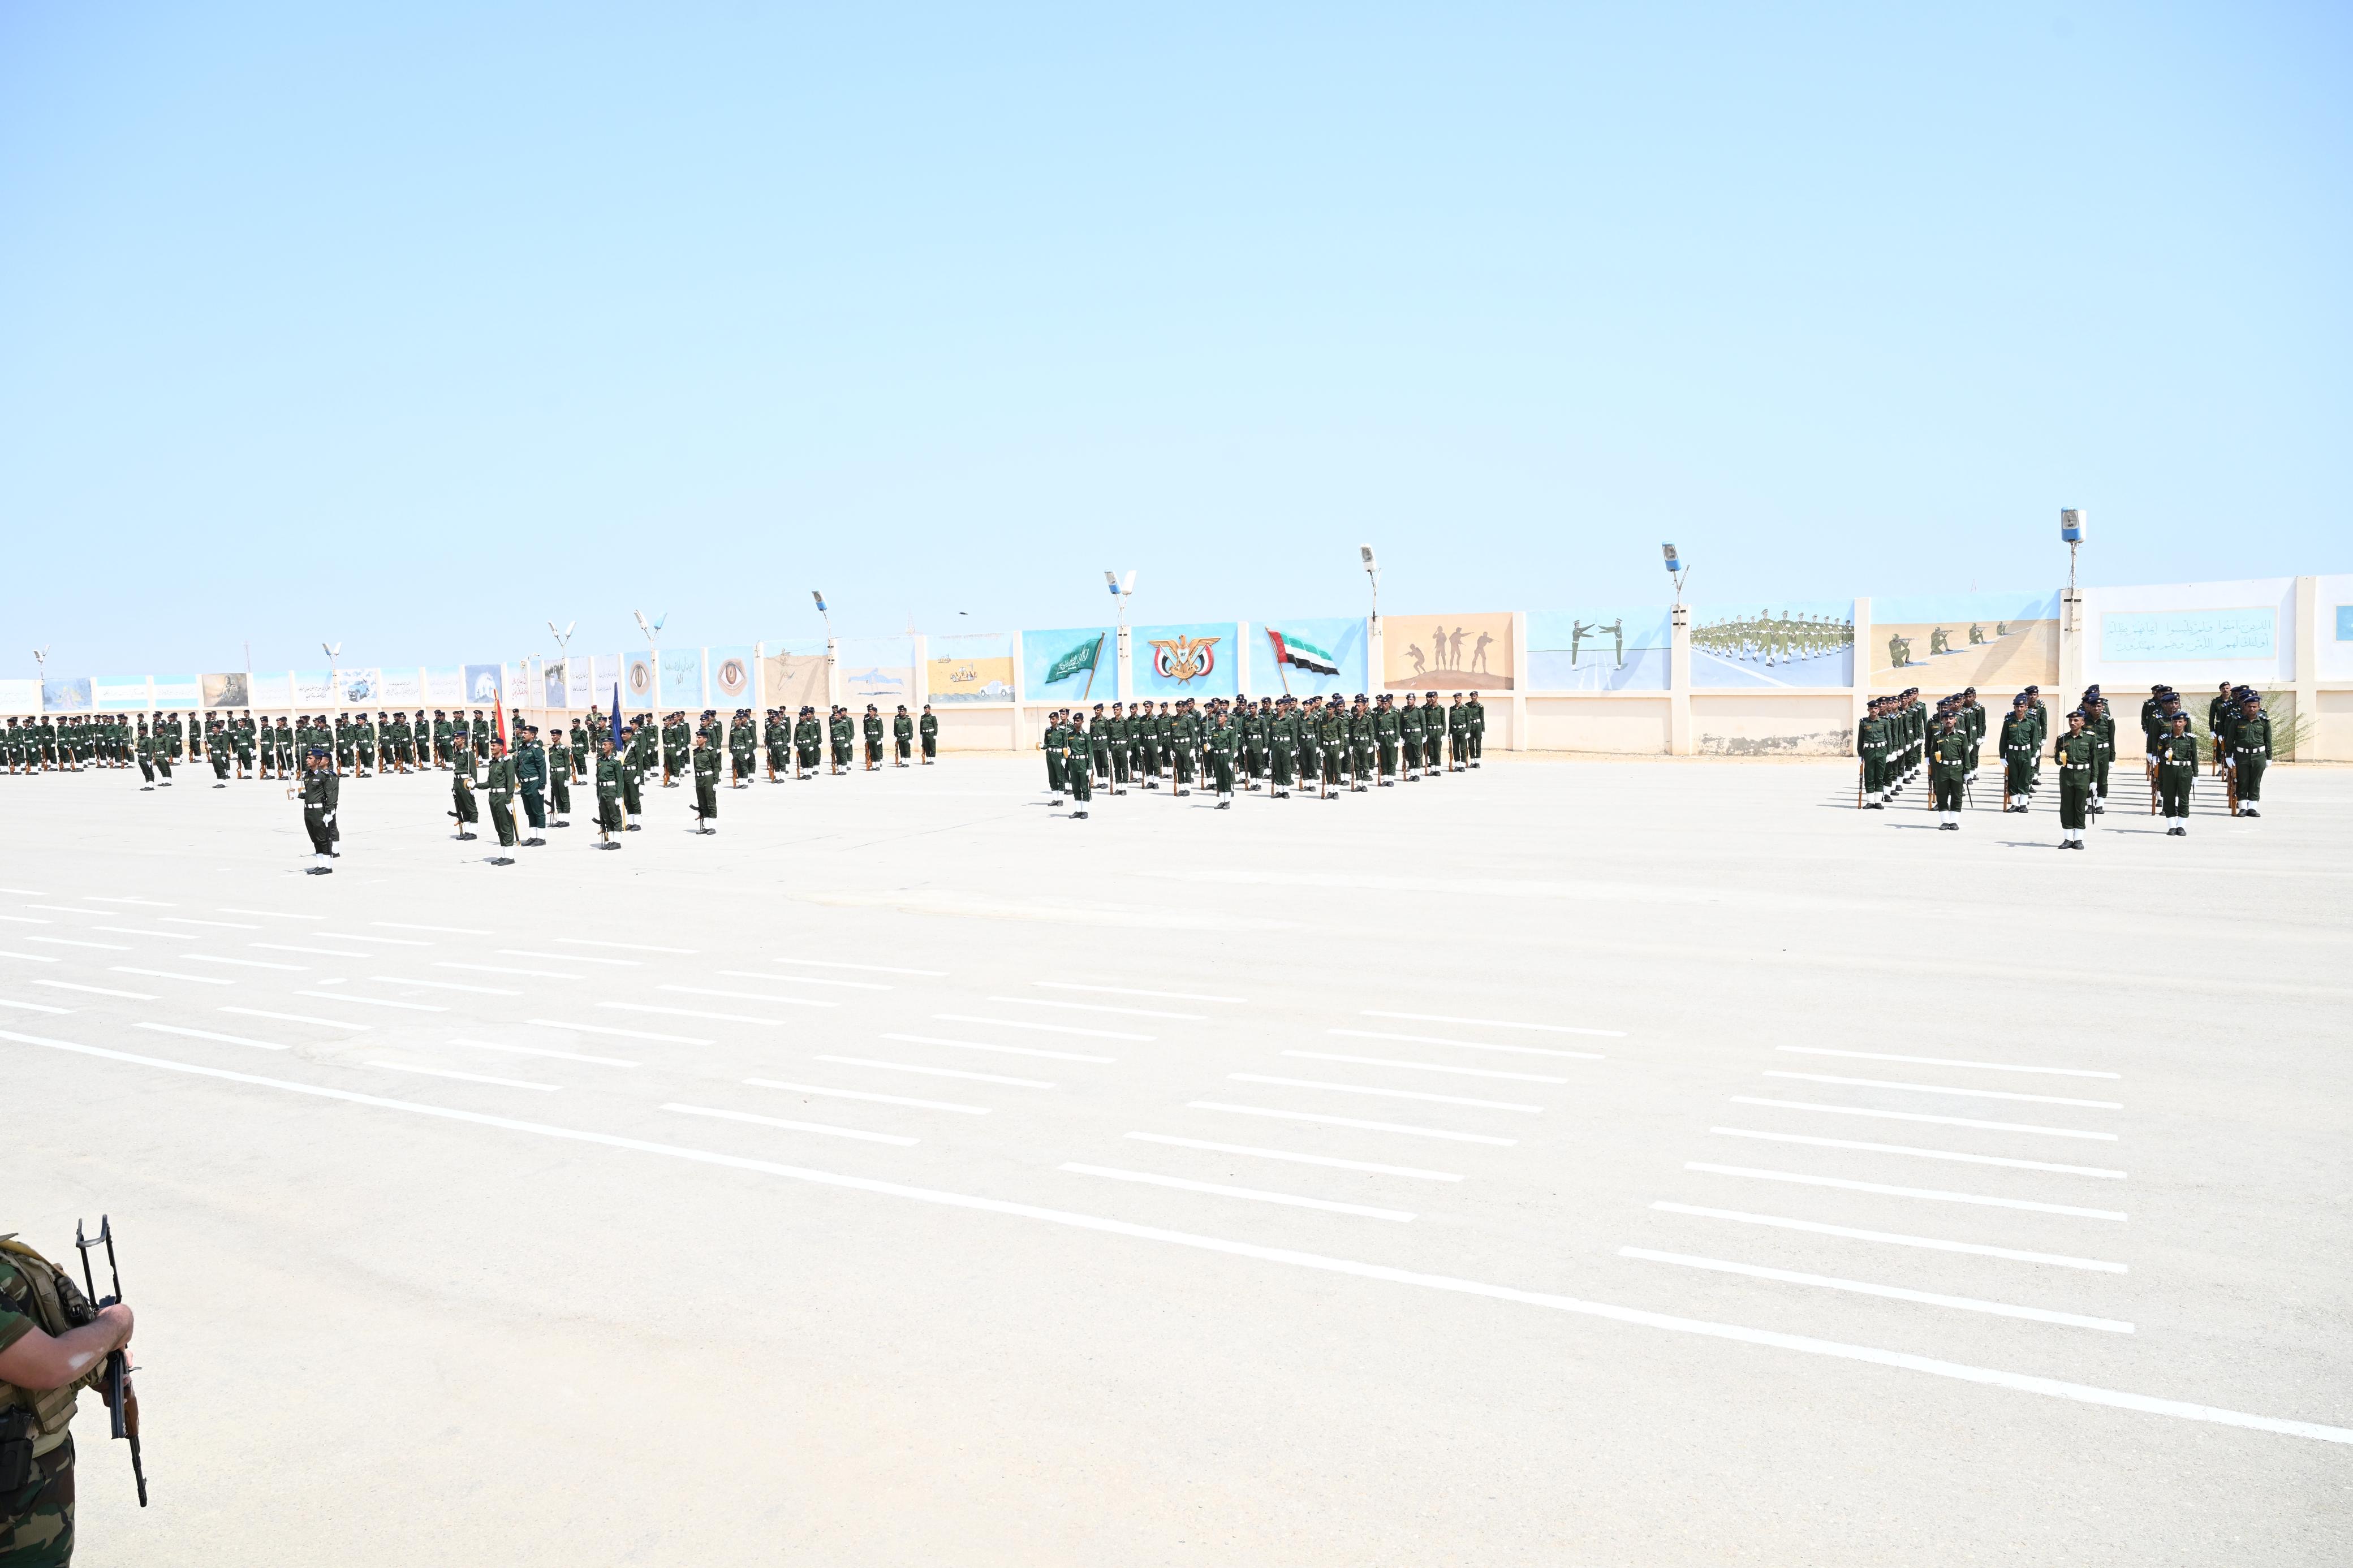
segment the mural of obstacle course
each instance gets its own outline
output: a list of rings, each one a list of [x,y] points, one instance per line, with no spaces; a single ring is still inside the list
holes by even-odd
[[[1915,687],[1940,694],[1970,687],[1985,691],[2013,691],[2030,684],[2055,688],[2059,663],[2059,605],[2056,593],[1974,593],[1884,597],[1870,602],[1870,685],[1876,690],[1895,691]]]
[[[1694,612],[1690,636],[1692,684],[1696,689],[1761,689],[1848,687],[1852,679],[1854,637],[1852,600],[1788,601],[1725,612]]]

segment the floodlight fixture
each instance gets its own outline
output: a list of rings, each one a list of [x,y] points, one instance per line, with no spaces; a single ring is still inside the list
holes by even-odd
[[[1676,546],[1671,542],[1662,542],[1662,547],[1664,565],[1672,579],[1679,605],[1683,588],[1692,565],[1681,558]]]
[[[1379,623],[1377,603],[1379,567],[1374,549],[1369,543],[1362,543],[1359,547],[1361,563],[1368,578],[1371,595],[1371,623],[1377,628]]]
[[[2077,553],[2086,535],[2088,510],[2080,508],[2062,509],[2060,516],[2060,532],[2062,540],[2068,544],[2070,552],[2068,590],[2071,598],[2075,595]]]

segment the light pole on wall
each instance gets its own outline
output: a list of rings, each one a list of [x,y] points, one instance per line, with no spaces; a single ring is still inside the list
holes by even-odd
[[[1373,547],[1368,542],[1359,546],[1361,563],[1370,583],[1371,601],[1370,619],[1373,629],[1377,631],[1380,622],[1377,605],[1379,568]]]
[[[565,685],[565,706],[568,708],[570,698],[570,687],[568,663],[568,643],[576,626],[576,620],[567,623],[560,632],[551,618],[546,624],[558,650],[556,671]],[[546,672],[543,668],[542,678],[543,683]]]
[[[343,645],[339,643],[330,643],[322,640],[321,645],[328,664],[329,684],[328,691],[333,705],[339,710],[344,706],[343,696],[336,685],[336,663]]]
[[[1136,573],[1134,569],[1127,571],[1124,581],[1113,570],[1105,569],[1104,575],[1108,590],[1118,603],[1118,622],[1116,637],[1117,668],[1123,670],[1128,667],[1129,647],[1128,606],[1134,591]]]
[[[641,611],[632,611],[633,616],[649,644],[652,663],[653,689],[649,696],[649,705],[659,716],[661,696],[661,669],[659,647],[659,635],[666,621],[666,615],[649,621]]]

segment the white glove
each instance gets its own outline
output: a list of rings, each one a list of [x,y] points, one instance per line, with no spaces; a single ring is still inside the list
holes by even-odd
[[[329,812],[322,815],[322,823],[332,823],[334,820],[334,813]]]

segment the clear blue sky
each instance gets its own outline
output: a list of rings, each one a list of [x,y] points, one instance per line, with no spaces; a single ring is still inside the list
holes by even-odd
[[[818,584],[845,633],[1082,625],[1107,613],[1101,568],[1139,568],[1139,621],[1359,611],[1358,541],[1382,552],[1384,608],[1559,607],[1662,599],[1657,542],[1673,537],[1697,563],[1694,603],[2050,585],[2064,575],[2054,509],[2094,508],[2093,581],[2140,582],[2350,569],[2353,11],[2340,5],[1836,6],[1001,6],[91,5],[0,0],[0,673],[28,676],[36,641],[66,673],[203,668],[312,667],[327,637],[356,665],[510,657],[546,648],[545,619],[579,620],[582,647],[638,646],[628,609],[668,610],[677,643],[812,635]]]

